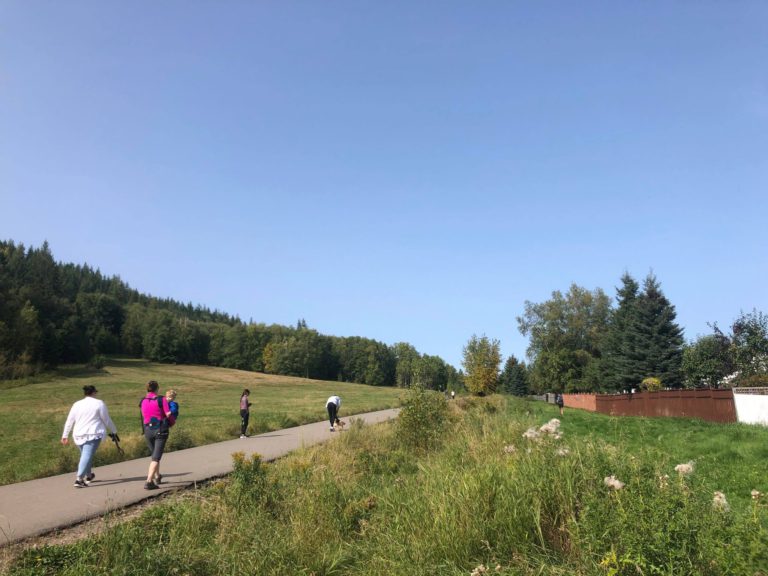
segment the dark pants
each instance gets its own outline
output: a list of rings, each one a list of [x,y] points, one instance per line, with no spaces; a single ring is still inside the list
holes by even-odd
[[[246,434],[249,422],[249,411],[240,409],[241,421],[241,436]]]
[[[334,424],[337,417],[337,413],[338,407],[334,402],[330,402],[326,405],[330,421],[330,425],[332,428]]]
[[[169,434],[167,429],[163,430],[162,428],[151,429],[146,425],[144,435],[151,454],[151,460],[153,461],[160,462]]]

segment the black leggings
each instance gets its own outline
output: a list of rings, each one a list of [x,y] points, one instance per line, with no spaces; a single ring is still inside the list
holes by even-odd
[[[246,434],[249,421],[249,410],[240,410],[241,420],[241,436]]]
[[[334,402],[330,402],[326,405],[328,413],[330,422],[330,426],[333,427],[337,417],[337,413],[338,407]]]

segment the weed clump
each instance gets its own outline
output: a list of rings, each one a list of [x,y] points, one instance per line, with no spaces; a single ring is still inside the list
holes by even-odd
[[[396,424],[396,437],[404,447],[420,451],[427,451],[437,448],[441,442],[448,423],[448,403],[444,396],[437,392],[427,390],[420,386],[414,386],[407,391]]]

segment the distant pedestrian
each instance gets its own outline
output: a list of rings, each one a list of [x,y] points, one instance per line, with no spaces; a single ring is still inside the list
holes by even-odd
[[[455,398],[455,391],[453,390],[451,390],[451,399],[454,400]]]
[[[250,406],[253,404],[249,401],[250,389],[244,389],[241,395],[240,400],[241,431],[240,438],[242,439],[247,438],[247,430],[249,422],[249,418]]]
[[[70,431],[76,445],[80,451],[80,458],[74,487],[81,488],[88,486],[96,476],[92,471],[92,465],[95,453],[101,441],[106,434],[107,429],[111,430],[111,435],[117,435],[117,430],[109,415],[106,404],[101,400],[94,397],[98,392],[94,385],[87,385],[83,387],[84,397],[73,404],[67,418],[62,435],[61,444],[68,445]]]
[[[334,425],[337,421],[340,408],[341,404],[341,400],[339,396],[334,395],[329,397],[326,403],[326,408],[328,413],[330,424],[330,431],[333,432],[335,431]]]
[[[555,396],[555,404],[558,406],[561,417],[563,415],[564,403],[563,395],[560,393],[556,393]]]
[[[167,400],[164,396],[158,395],[159,384],[153,380],[147,383],[147,395],[141,400],[140,405],[144,435],[151,454],[151,459],[144,489],[149,490],[157,489],[162,480],[162,476],[160,472],[160,463],[169,434],[170,428],[175,421]]]
[[[179,404],[176,402],[177,392],[175,389],[170,389],[166,391],[166,399],[168,403],[170,410],[174,420],[177,420],[179,416]]]

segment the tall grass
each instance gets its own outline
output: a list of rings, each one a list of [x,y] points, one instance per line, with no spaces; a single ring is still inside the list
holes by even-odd
[[[117,525],[100,535],[73,545],[25,551],[9,574],[171,574],[458,575],[719,575],[751,576],[768,574],[768,511],[762,499],[738,498],[709,465],[699,461],[690,475],[679,475],[673,467],[681,461],[667,449],[684,451],[688,439],[675,435],[690,423],[669,420],[664,431],[673,441],[635,445],[639,422],[614,422],[597,415],[567,413],[560,427],[541,428],[551,417],[541,405],[495,398],[442,403],[419,391],[404,402],[416,411],[446,410],[445,418],[425,419],[442,431],[442,444],[418,445],[402,430],[403,422],[369,428],[357,422],[328,445],[302,450],[272,465],[237,454],[233,475],[211,487],[157,506],[135,521]],[[589,419],[598,427],[615,427],[614,436],[598,437],[585,432]],[[722,489],[731,503],[729,510],[713,505],[713,490]],[[612,489],[604,479],[613,475],[624,487]],[[411,420],[410,429],[426,424]],[[751,465],[764,469],[765,464],[753,460]],[[736,430],[723,426],[722,435]],[[632,435],[619,430],[627,424]]]

